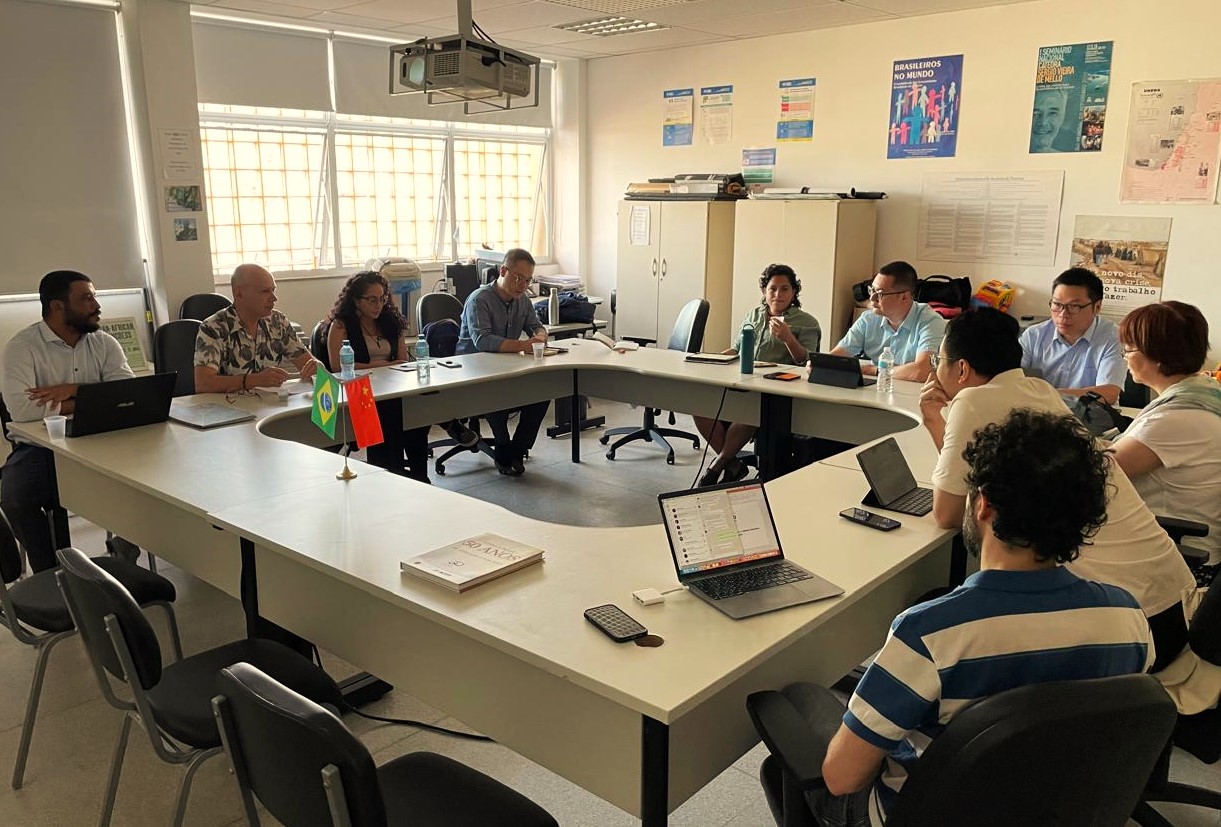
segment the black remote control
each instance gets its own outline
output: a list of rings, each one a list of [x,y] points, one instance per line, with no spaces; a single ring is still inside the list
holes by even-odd
[[[849,508],[840,512],[840,516],[860,524],[882,531],[889,531],[900,527],[901,522],[860,508]]]
[[[637,639],[647,634],[647,629],[612,603],[591,608],[584,611],[585,618],[613,640],[620,643]]]

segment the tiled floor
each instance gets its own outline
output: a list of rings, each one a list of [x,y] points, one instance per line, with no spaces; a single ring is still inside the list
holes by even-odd
[[[688,486],[696,475],[701,456],[687,444],[675,444],[676,464],[668,467],[660,451],[641,442],[620,451],[615,462],[607,461],[593,431],[582,436],[583,463],[571,465],[568,440],[540,439],[522,479],[501,478],[486,457],[460,456],[449,462],[446,477],[434,477],[436,483],[546,520],[589,525],[645,523],[657,520],[656,493]],[[0,827],[35,825],[88,825],[95,822],[120,717],[100,696],[78,641],[61,643],[52,656],[23,790],[13,791],[0,781]],[[425,749],[448,754],[502,780],[547,808],[564,827],[615,827],[639,824],[636,819],[499,745],[464,741],[348,716],[379,764],[406,752]],[[766,827],[772,823],[755,774],[763,754],[761,746],[751,751],[672,815],[669,823],[678,827]],[[115,825],[162,825],[168,822],[181,769],[158,762],[143,732],[135,730],[127,755],[114,821]],[[177,607],[185,651],[191,653],[242,635],[244,626],[237,602],[164,563],[161,568],[179,587]],[[33,651],[0,632],[0,778],[8,779],[34,661]],[[243,824],[235,788],[222,759],[208,762],[196,777],[186,823],[191,826]],[[395,691],[370,707],[369,712],[460,726],[455,720]],[[1174,778],[1221,790],[1221,771],[1176,753]],[[102,552],[102,532],[73,517],[73,541],[89,553]],[[639,423],[640,412],[624,405],[596,402],[596,411],[614,424]],[[1219,820],[1192,808],[1165,809],[1178,827],[1217,825]],[[327,669],[339,677],[355,670],[327,656]],[[153,623],[160,631],[163,622],[153,613]]]

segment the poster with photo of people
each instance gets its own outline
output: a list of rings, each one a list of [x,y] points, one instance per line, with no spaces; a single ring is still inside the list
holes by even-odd
[[[953,157],[955,153],[962,94],[962,73],[963,57],[957,55],[894,61],[888,123],[887,158],[940,157]]]
[[[1100,151],[1102,147],[1110,79],[1113,41],[1042,47],[1038,52],[1029,149],[1030,153],[1082,152]]]

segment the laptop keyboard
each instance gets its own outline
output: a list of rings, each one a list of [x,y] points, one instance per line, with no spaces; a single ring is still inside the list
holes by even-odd
[[[933,501],[933,493],[932,489],[916,488],[896,500],[886,507],[887,509],[916,516],[922,516],[932,511]]]
[[[763,589],[782,585],[810,578],[809,573],[790,563],[785,561],[772,565],[753,568],[700,579],[691,585],[698,588],[712,599],[720,600]]]

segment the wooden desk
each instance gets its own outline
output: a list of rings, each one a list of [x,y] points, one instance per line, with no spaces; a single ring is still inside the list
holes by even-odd
[[[327,441],[308,421],[308,398],[243,398],[237,402],[259,412],[261,420],[203,432],[173,423],[49,444],[40,422],[14,428],[56,451],[63,504],[102,526],[118,531],[232,594],[238,593],[238,541],[251,545],[258,559],[258,603],[262,614],[380,676],[644,820],[652,827],[757,742],[742,703],[749,692],[799,679],[832,682],[880,646],[892,617],[926,590],[945,581],[948,535],[927,518],[905,519],[902,529],[884,535],[837,518],[837,511],[858,501],[867,487],[860,471],[815,464],[767,484],[782,542],[791,557],[846,589],[844,597],[740,621],[731,621],[685,593],[634,613],[667,643],[657,650],[615,645],[582,620],[582,609],[609,601],[629,607],[631,590],[676,582],[661,526],[595,529],[554,525],[357,464],[360,477],[346,484],[334,480],[339,458],[282,438]],[[581,392],[653,403],[658,393],[685,410],[757,421],[765,398],[789,400],[794,421],[821,419],[833,431],[915,425],[911,404],[853,391],[740,377],[719,366],[689,365],[664,350],[619,355],[595,343],[584,343],[565,356],[536,366],[532,359],[485,354],[463,357],[460,370],[434,370],[430,381],[387,369],[372,373],[377,396],[402,396],[406,424],[422,424],[506,404]],[[547,549],[547,562],[458,596],[399,572],[400,559],[472,534],[471,524]]]

